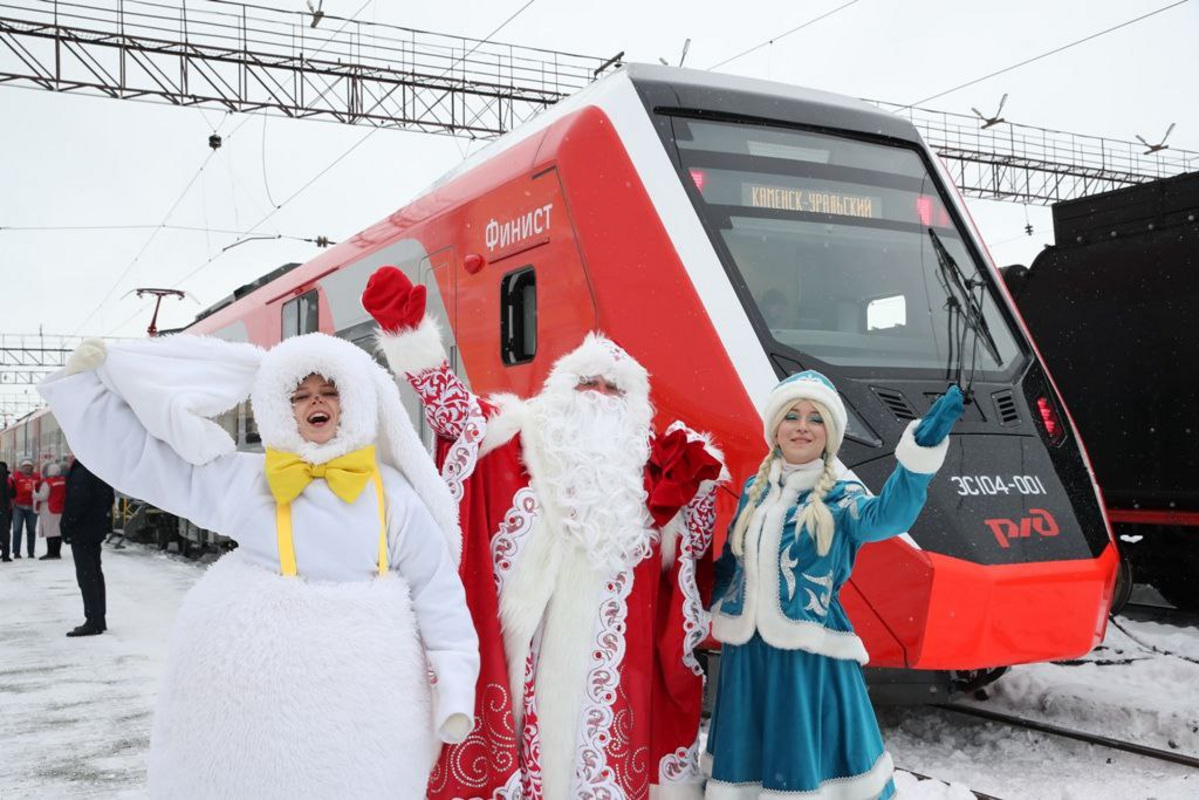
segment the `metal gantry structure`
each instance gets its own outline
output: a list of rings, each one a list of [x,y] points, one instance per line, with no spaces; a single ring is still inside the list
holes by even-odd
[[[501,135],[586,85],[616,60],[447,35],[382,24],[218,0],[100,0],[86,4],[61,0],[0,0],[0,84],[246,112],[484,138]],[[1043,205],[1199,169],[1199,153],[1171,148],[1147,152],[1139,143],[1009,123],[980,125],[976,117],[869,100],[912,121],[945,164],[961,192],[970,197]]]
[[[867,101],[909,119],[946,166],[959,190],[967,197],[1043,205],[1169,177],[1199,169],[1199,152],[1168,148],[1153,150],[1140,143],[1005,122],[999,124],[974,116],[892,104],[879,101]]]
[[[44,378],[65,365],[68,357],[87,337],[83,336],[48,334],[14,334],[0,333],[0,423],[3,428],[43,404],[34,387]],[[129,337],[103,337],[107,341],[128,341]]]
[[[33,387],[43,378],[64,365],[67,357],[82,341],[82,337],[35,334],[31,335],[0,334],[0,419],[5,426],[41,403],[40,399]]]
[[[201,107],[480,138],[500,136],[585,86],[620,60],[493,42],[337,17],[217,0],[0,0],[0,85]],[[960,191],[969,197],[1042,205],[1176,175],[1199,168],[1199,153],[1048,129],[876,101],[867,101],[911,120],[945,165]],[[77,343],[70,337],[0,337],[0,418],[37,404],[31,385],[62,362]]]
[[[502,134],[589,83],[607,59],[479,40],[322,15],[314,28],[313,15],[239,3],[137,0],[101,0],[85,3],[62,0],[10,0],[0,3],[0,83],[125,99],[149,99],[182,106],[210,106],[234,112],[265,112],[295,118],[323,118],[345,123],[478,137]]]

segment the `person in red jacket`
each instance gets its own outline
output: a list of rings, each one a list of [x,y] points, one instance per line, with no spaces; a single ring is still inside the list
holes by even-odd
[[[20,461],[18,472],[12,476],[15,492],[13,499],[12,538],[12,554],[14,558],[20,559],[22,528],[26,533],[28,557],[34,558],[36,550],[36,539],[35,535],[37,518],[33,493],[40,481],[40,477],[33,469],[33,461],[27,457]]]
[[[33,494],[37,503],[40,523],[39,536],[46,539],[48,552],[38,560],[61,559],[61,541],[60,522],[65,502],[66,479],[61,473],[61,467],[54,462],[45,467],[43,479]]]

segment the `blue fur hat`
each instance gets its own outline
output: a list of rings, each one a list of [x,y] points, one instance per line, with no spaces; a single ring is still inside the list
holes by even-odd
[[[839,451],[847,425],[847,412],[836,388],[826,376],[814,370],[807,370],[790,376],[777,384],[771,392],[762,411],[765,438],[770,448],[774,447],[778,424],[784,413],[800,400],[808,400],[825,406],[832,415],[833,420],[826,420],[827,448],[833,455]]]

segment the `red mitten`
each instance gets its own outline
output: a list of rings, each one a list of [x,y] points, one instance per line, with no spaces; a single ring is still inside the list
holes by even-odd
[[[722,466],[719,460],[707,451],[702,441],[689,440],[685,430],[679,429],[655,439],[646,472],[647,506],[656,525],[660,527],[668,522],[677,512],[694,498],[702,481],[715,480],[720,476]]]
[[[364,307],[386,332],[400,333],[417,327],[425,315],[426,289],[423,285],[414,286],[406,275],[395,266],[382,266],[371,275],[361,299]]]

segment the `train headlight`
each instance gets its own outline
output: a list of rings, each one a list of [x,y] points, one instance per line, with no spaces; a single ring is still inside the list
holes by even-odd
[[[1036,403],[1040,420],[1051,445],[1056,446],[1061,444],[1065,438],[1065,430],[1054,404],[1047,396],[1037,397]]]

